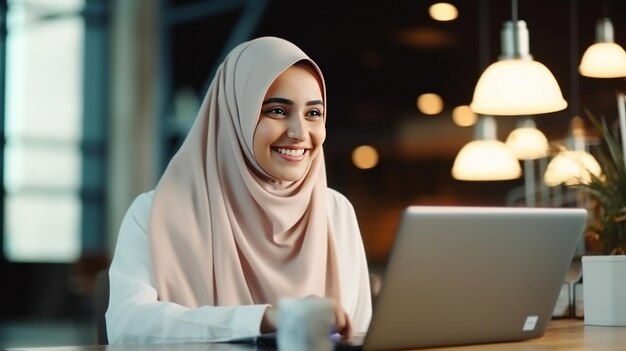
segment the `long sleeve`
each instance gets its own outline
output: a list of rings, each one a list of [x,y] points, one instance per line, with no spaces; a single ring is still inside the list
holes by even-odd
[[[339,265],[342,302],[343,307],[352,319],[354,333],[366,333],[372,314],[372,301],[368,266],[359,226],[353,206],[343,195],[331,189],[328,189],[328,206],[331,224],[333,228]]]
[[[139,196],[131,206],[122,222],[114,257],[109,270],[110,286],[110,298],[106,318],[108,337],[110,344],[166,343],[221,341],[258,336],[261,319],[268,305],[250,305],[231,307],[204,306],[192,309],[170,302],[158,301],[152,278],[152,269],[147,226],[152,198],[152,193],[147,193]]]

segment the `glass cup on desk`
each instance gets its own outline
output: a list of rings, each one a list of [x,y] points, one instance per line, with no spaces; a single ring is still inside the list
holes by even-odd
[[[330,333],[334,323],[334,315],[333,304],[331,300],[324,298],[307,298],[303,299],[280,299],[278,309],[278,318],[277,341],[278,350],[326,351],[333,350],[334,344],[330,338]]]

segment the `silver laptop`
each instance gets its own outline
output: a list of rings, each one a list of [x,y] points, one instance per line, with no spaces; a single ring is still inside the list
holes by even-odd
[[[586,221],[587,212],[583,209],[455,207],[414,207],[404,210],[386,269],[381,290],[377,299],[372,320],[362,346],[363,350],[383,350],[432,347],[513,341],[540,337],[546,329]]]

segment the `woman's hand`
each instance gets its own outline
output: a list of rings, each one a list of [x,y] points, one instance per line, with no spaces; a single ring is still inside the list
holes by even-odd
[[[334,330],[344,338],[349,338],[352,332],[352,328],[350,319],[347,313],[343,309],[340,304],[333,300],[331,300],[334,317]],[[265,311],[261,323],[260,329],[261,333],[270,333],[276,331],[278,323],[278,309],[274,307],[270,306]],[[303,299],[317,299],[320,297],[314,296],[310,296]]]
[[[335,330],[342,338],[347,339],[351,337],[352,331],[351,321],[348,315],[338,303],[333,300],[333,306],[335,317]]]
[[[275,332],[277,323],[277,318],[278,312],[276,308],[272,306],[266,307],[266,309],[261,321],[260,330],[262,334]]]

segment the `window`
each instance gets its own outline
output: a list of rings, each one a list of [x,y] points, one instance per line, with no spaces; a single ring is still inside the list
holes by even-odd
[[[81,254],[81,222],[82,210],[80,194],[82,173],[83,95],[84,48],[85,25],[83,16],[84,0],[13,0],[8,2],[6,50],[5,126],[4,173],[5,202],[4,211],[3,245],[5,257],[12,261],[39,262],[72,262]]]

